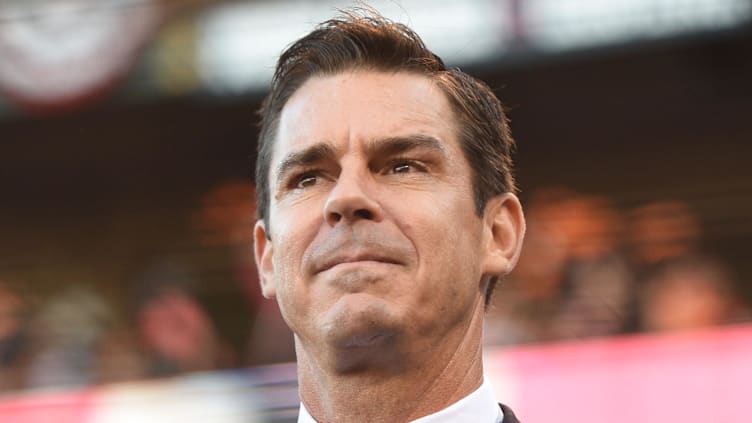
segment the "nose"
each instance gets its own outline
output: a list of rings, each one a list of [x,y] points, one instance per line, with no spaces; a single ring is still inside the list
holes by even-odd
[[[343,171],[340,175],[336,183],[330,192],[324,207],[325,220],[329,225],[334,226],[341,222],[347,222],[352,223],[359,220],[367,220],[380,221],[382,218],[382,210],[379,202],[374,199],[373,192],[372,181],[368,180],[368,175],[363,175],[351,173],[347,174]]]

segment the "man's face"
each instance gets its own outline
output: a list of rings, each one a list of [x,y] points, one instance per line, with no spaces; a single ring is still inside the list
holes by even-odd
[[[270,192],[269,229],[259,222],[256,227],[256,252],[265,296],[277,298],[283,315],[304,348],[329,348],[350,351],[391,343],[403,348],[428,350],[435,347],[436,341],[460,331],[483,301],[482,275],[487,272],[485,262],[489,233],[487,220],[475,214],[472,190],[472,173],[459,145],[456,120],[444,93],[426,76],[400,72],[352,71],[311,78],[292,96],[282,111],[270,169]]]

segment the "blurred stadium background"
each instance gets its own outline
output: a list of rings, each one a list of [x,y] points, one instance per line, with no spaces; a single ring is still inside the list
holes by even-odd
[[[251,248],[256,116],[278,54],[286,45],[349,3],[327,1],[123,0],[1,0],[0,5],[0,420],[4,422],[257,421],[295,421],[297,402],[291,337],[274,305],[259,297]],[[507,106],[518,145],[517,168],[530,229],[520,265],[495,295],[486,326],[486,370],[502,398],[530,423],[577,415],[581,421],[745,422],[752,353],[752,264],[748,249],[752,232],[752,0],[405,0],[368,2],[379,11],[414,28],[445,61],[487,81]]]

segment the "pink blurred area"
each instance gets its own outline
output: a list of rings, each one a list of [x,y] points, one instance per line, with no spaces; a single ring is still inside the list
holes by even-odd
[[[95,404],[96,393],[92,390],[31,394],[26,394],[15,396],[10,396],[0,400],[0,419],[5,423],[44,423],[54,421],[58,423],[74,423],[91,421],[91,413]]]
[[[752,325],[741,325],[713,329],[677,332],[671,334],[626,336],[581,342],[572,342],[513,348],[489,351],[486,372],[493,379],[500,398],[511,403],[522,420],[528,422],[576,421],[582,423],[672,422],[691,423],[709,422],[724,423],[739,423],[748,421],[749,388],[752,377]]]

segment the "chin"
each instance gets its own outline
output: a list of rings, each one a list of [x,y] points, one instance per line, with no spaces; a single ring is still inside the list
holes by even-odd
[[[383,300],[378,300],[363,294],[345,296],[337,302],[327,314],[324,322],[320,327],[323,331],[323,337],[326,341],[328,347],[334,353],[337,370],[341,372],[356,371],[369,367],[384,365],[391,361],[396,353],[401,326],[388,306]]]
[[[331,349],[334,371],[340,374],[361,374],[374,371],[381,372],[392,370],[402,367],[405,361],[400,359],[397,334],[393,332],[384,332],[376,334],[372,333],[367,335],[360,334],[340,339],[340,344]]]

